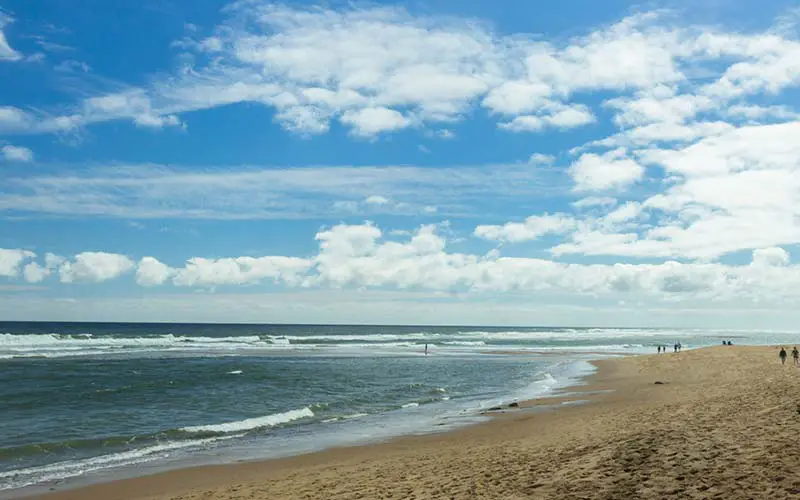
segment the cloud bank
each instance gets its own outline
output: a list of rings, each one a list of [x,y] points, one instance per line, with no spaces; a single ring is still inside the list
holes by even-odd
[[[749,300],[755,303],[765,300],[796,303],[800,298],[800,266],[791,264],[788,252],[780,247],[761,248],[753,252],[750,264],[731,265],[669,261],[658,264],[572,264],[537,258],[504,257],[497,250],[481,255],[448,251],[447,226],[423,225],[406,238],[391,237],[372,223],[357,225],[338,225],[319,231],[315,237],[319,244],[318,254],[305,258],[282,256],[238,257],[213,259],[193,257],[180,266],[171,266],[149,255],[136,261],[130,256],[101,252],[84,252],[68,258],[47,253],[41,263],[34,252],[15,249],[0,249],[0,275],[8,279],[38,283],[52,276],[64,284],[99,283],[131,275],[139,285],[147,287],[169,286],[213,289],[219,286],[252,286],[262,284],[278,284],[292,288],[314,288],[394,290],[421,290],[446,293],[536,293],[636,299],[647,298],[671,301],[704,300],[716,302]],[[530,221],[533,230],[559,228],[560,220],[549,219],[544,221]]]

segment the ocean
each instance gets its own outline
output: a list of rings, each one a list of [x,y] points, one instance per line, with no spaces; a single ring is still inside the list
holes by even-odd
[[[750,332],[691,330],[582,328],[498,328],[476,327],[58,323],[0,323],[0,497],[10,498],[39,490],[61,488],[187,466],[282,457],[338,446],[377,442],[401,435],[437,432],[480,421],[487,407],[538,397],[577,383],[592,370],[589,360],[601,357],[655,352],[655,345],[681,342],[685,349],[720,344],[723,339],[739,344],[792,343],[800,338],[792,332]]]

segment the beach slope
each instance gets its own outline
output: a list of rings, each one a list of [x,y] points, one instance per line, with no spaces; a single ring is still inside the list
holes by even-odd
[[[334,450],[282,460],[183,470],[45,495],[48,500],[217,499],[430,499],[453,498],[519,499],[528,498],[580,499],[751,498],[800,498],[800,371],[790,360],[782,367],[775,347],[720,346],[692,351],[600,361],[588,386],[576,389],[593,393],[526,403],[521,411],[504,414],[491,422],[445,434],[399,439],[386,444]],[[557,411],[541,411],[543,405],[557,407]],[[571,404],[576,397],[587,404]]]

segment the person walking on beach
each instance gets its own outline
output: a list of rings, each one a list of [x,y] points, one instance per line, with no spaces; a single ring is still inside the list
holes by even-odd
[[[792,351],[792,355],[794,362],[795,366],[800,365],[800,350],[799,352],[796,346],[794,346]]]
[[[674,353],[677,353],[678,351],[678,343],[675,343],[673,347],[674,347]]]
[[[658,345],[657,348],[659,355],[661,352],[661,345]]]
[[[786,364],[785,363],[787,357],[787,353],[786,350],[782,347],[779,353],[779,356],[782,364]]]

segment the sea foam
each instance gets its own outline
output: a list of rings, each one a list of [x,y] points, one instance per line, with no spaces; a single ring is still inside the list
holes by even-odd
[[[179,430],[189,433],[227,433],[247,431],[255,429],[275,426],[304,418],[314,417],[314,414],[310,408],[306,407],[302,409],[295,410],[242,420],[218,424],[186,427]]]

